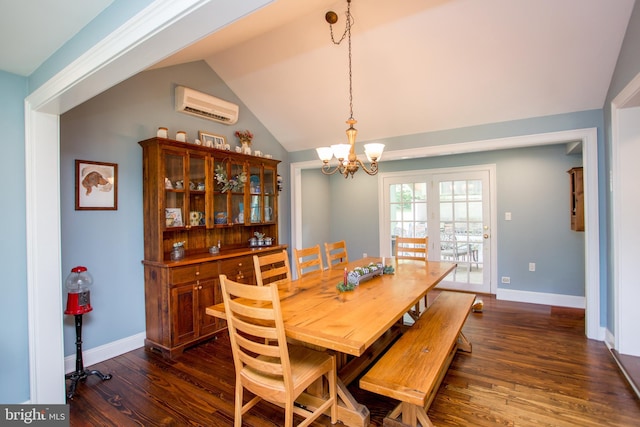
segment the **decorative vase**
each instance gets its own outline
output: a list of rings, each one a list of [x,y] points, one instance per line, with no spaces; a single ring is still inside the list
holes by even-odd
[[[240,142],[242,146],[242,153],[245,154],[251,154],[251,139],[241,139]]]
[[[170,253],[170,260],[175,261],[183,259],[185,255],[185,250],[183,246],[173,247]]]

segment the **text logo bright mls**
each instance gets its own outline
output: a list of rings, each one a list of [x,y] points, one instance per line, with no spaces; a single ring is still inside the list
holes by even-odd
[[[64,405],[1,405],[0,418],[0,426],[22,425],[48,426],[69,426],[69,406]]]

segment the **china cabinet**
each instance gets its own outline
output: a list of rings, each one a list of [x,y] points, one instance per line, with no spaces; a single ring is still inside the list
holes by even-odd
[[[584,198],[583,175],[583,167],[576,167],[569,170],[568,172],[570,176],[570,189],[571,211],[570,215],[571,219],[571,230],[578,231],[585,231],[584,218]]]
[[[226,326],[225,322],[205,314],[205,307],[222,302],[218,275],[224,274],[240,282],[255,283],[252,255],[280,251],[285,247],[278,243],[277,165],[279,161],[162,138],[152,138],[140,142],[143,152],[144,268],[145,283],[146,347],[160,351],[168,357],[177,356],[187,347],[212,337]],[[255,233],[271,238],[260,240],[261,245],[256,245]]]

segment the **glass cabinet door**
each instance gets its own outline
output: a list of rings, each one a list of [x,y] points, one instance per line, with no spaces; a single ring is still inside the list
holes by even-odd
[[[185,186],[189,196],[188,201],[189,214],[188,223],[185,220],[185,225],[192,227],[206,226],[206,199],[205,195],[206,189],[206,165],[205,157],[189,155],[189,164],[188,185]]]
[[[164,156],[165,184],[164,198],[165,216],[165,228],[183,227],[185,223],[185,195],[184,178],[185,156],[183,155],[170,152],[165,152]]]
[[[249,168],[250,177],[249,175],[250,203],[250,222],[253,224],[263,222],[262,201],[262,186],[261,166],[251,165]]]
[[[231,177],[234,180],[235,184],[230,190],[231,194],[231,202],[230,206],[232,218],[232,223],[241,224],[246,224],[247,219],[245,212],[245,191],[247,176],[245,169],[245,165],[242,163],[234,163],[230,163]]]
[[[229,220],[228,205],[228,194],[225,188],[224,182],[229,175],[228,163],[220,160],[222,159],[214,158],[214,175],[212,184],[213,186],[213,206],[214,224],[218,226],[227,224]]]
[[[277,198],[276,189],[276,180],[277,176],[275,168],[267,167],[265,166],[263,171],[264,203],[264,222],[274,222],[276,217],[276,202]]]

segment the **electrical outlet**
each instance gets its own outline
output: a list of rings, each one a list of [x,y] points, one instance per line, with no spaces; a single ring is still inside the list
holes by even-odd
[[[536,264],[532,262],[530,262],[529,265],[529,270],[530,272],[534,272],[536,269]]]
[[[363,253],[363,258],[367,258],[368,256],[368,254],[367,253]]]
[[[510,277],[506,276],[502,276],[501,281],[501,283],[506,284],[510,284]]]
[[[511,212],[505,212],[505,219],[506,221],[510,221],[512,220],[512,216]]]

